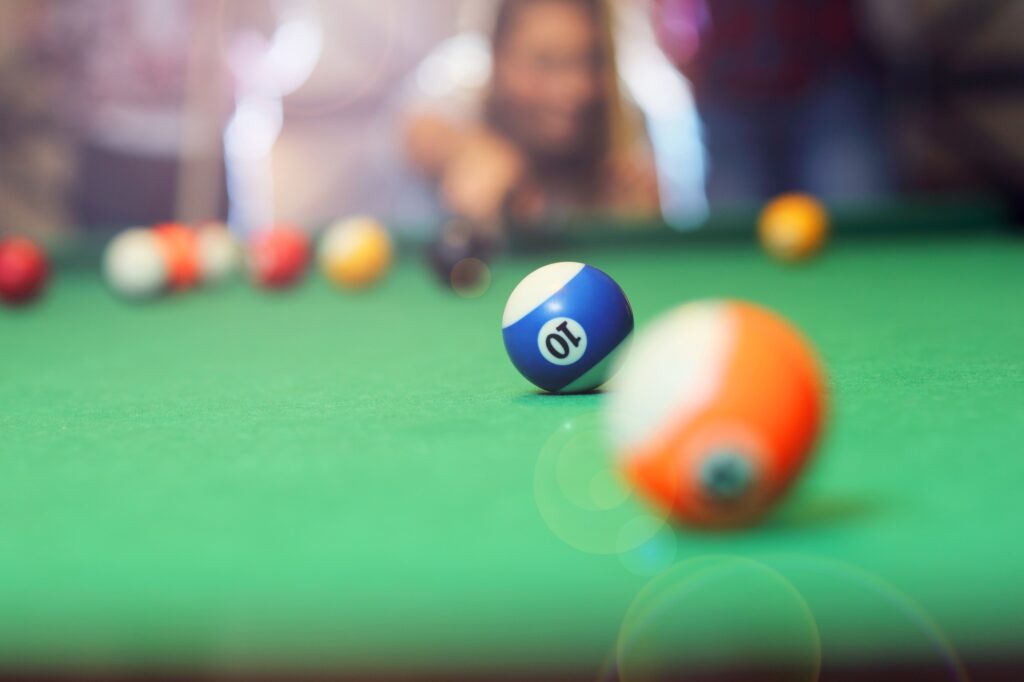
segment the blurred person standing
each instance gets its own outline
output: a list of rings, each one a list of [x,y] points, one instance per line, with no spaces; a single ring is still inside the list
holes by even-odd
[[[74,157],[53,103],[59,92],[59,65],[51,54],[33,47],[47,8],[32,0],[11,0],[0,3],[0,234],[11,233],[27,234],[51,241],[65,232],[70,222],[70,194],[74,173]]]
[[[598,0],[504,0],[499,6],[491,40],[492,69],[490,79],[481,90],[462,99],[461,106],[442,101],[421,103],[410,116],[405,132],[409,159],[424,176],[435,183],[443,210],[486,231],[500,230],[503,226],[556,221],[574,215],[596,212],[647,218],[659,214],[658,180],[651,148],[640,113],[628,104],[619,87],[609,4]]]
[[[1020,133],[1024,117],[1021,95],[1024,90],[1024,3],[1014,0],[907,0],[900,2],[865,0],[872,33],[880,48],[891,83],[889,100],[895,113],[896,141],[910,189],[930,194],[995,192],[1009,200],[1019,216],[1024,216],[1024,137]]]
[[[226,4],[186,0],[95,0],[89,3],[36,0],[0,4],[2,87],[6,128],[4,163],[26,176],[40,174],[34,191],[19,190],[19,202],[33,202],[45,222],[103,228],[169,220],[213,217],[224,212],[221,131],[228,107],[219,38]]]
[[[79,174],[75,196],[76,212],[81,223],[95,227],[210,218],[224,214],[221,130],[231,102],[226,96],[227,81],[219,48],[224,2],[206,3],[196,0],[96,0],[88,3],[58,3],[60,15],[52,32],[59,37],[76,36],[74,41],[66,41],[67,79],[62,107],[70,116],[68,123],[78,139]]]
[[[691,83],[702,120],[709,165],[707,188],[711,203],[759,203],[783,191],[807,191],[826,199],[855,199],[883,195],[893,187],[892,170],[881,77],[864,28],[860,2],[845,0],[654,0],[654,21],[663,47]]]
[[[254,229],[271,220],[289,220],[313,227],[349,211],[387,212],[402,198],[414,204],[415,195],[395,184],[404,158],[396,141],[397,114],[405,97],[402,85],[426,53],[453,30],[461,0],[353,0],[335,3],[312,0],[94,0],[88,3],[51,0],[0,3],[0,11],[17,19],[0,22],[0,30],[19,37],[19,54],[47,64],[53,81],[37,109],[52,121],[54,146],[67,161],[65,184],[44,183],[56,196],[37,205],[67,207],[52,223],[72,222],[104,228],[169,220],[198,220],[237,214],[240,230]],[[19,58],[21,81],[38,89],[44,81]],[[0,90],[14,88],[14,80],[5,78]],[[39,117],[22,127],[40,129]]]

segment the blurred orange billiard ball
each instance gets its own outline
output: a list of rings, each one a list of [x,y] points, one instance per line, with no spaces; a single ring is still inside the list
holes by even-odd
[[[642,494],[681,522],[697,527],[731,527],[751,524],[771,509],[803,471],[819,438],[825,418],[826,396],[823,376],[814,349],[792,325],[769,310],[742,301],[712,300],[681,306],[646,326],[634,339],[615,374],[607,403],[609,431],[623,476]]]
[[[794,193],[783,195],[771,201],[764,209],[760,217],[758,227],[760,240],[763,247],[770,255],[784,262],[799,262],[809,259],[822,249],[827,240],[830,227],[829,215],[823,204],[815,198],[805,194]]]

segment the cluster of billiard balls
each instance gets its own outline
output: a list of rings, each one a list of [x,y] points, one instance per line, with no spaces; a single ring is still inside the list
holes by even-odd
[[[108,245],[103,256],[103,273],[108,284],[113,291],[128,299],[150,299],[165,293],[191,290],[202,284],[213,285],[225,280],[235,272],[240,256],[238,245],[224,224],[212,222],[196,226],[173,223],[160,224],[149,228],[133,228],[120,233]]]
[[[110,289],[128,300],[148,300],[169,292],[189,290],[202,285],[219,284],[244,269],[252,282],[263,288],[280,290],[294,287],[305,278],[313,258],[313,242],[306,232],[290,224],[277,224],[257,231],[244,240],[236,239],[222,223],[210,223],[194,226],[173,223],[128,230],[116,236],[107,246],[103,261],[104,276]],[[352,288],[369,286],[385,275],[393,259],[392,239],[385,227],[370,218],[359,217],[335,222],[320,237],[317,260],[326,278],[337,285]]]
[[[824,383],[815,350],[791,324],[770,310],[742,301],[715,300],[686,303],[650,323],[625,345],[634,330],[633,312],[624,290],[606,273],[581,263],[554,263],[531,273],[515,288],[507,302],[502,323],[504,342],[511,361],[523,376],[544,391],[557,394],[590,392],[608,382],[607,425],[620,470],[638,491],[679,520],[693,525],[715,527],[744,525],[757,519],[775,504],[804,469],[821,430],[825,408]],[[827,232],[827,215],[813,199],[788,195],[766,208],[760,224],[760,238],[770,254],[788,262],[806,259],[821,248]]]

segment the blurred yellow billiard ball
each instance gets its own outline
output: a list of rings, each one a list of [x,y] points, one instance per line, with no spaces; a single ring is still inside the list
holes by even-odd
[[[327,278],[336,285],[355,289],[370,286],[382,278],[389,270],[394,257],[392,240],[386,228],[380,222],[368,217],[358,217],[338,222],[329,227],[322,239],[319,252],[320,265]]]
[[[813,197],[805,194],[792,193],[780,196],[768,203],[761,214],[758,225],[759,238],[763,247],[771,256],[786,262],[797,262],[809,259],[821,250],[827,240],[830,227],[829,215],[823,204]]]

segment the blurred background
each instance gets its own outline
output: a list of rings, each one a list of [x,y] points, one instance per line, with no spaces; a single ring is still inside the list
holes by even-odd
[[[803,189],[832,202],[878,201],[902,195],[992,194],[1020,206],[1024,190],[1024,3],[1014,0],[617,0],[609,2],[557,0],[0,0],[0,229],[57,241],[68,234],[171,220],[225,219],[240,233],[279,220],[316,228],[341,215],[367,212],[390,222],[396,231],[428,236],[453,214],[480,220],[555,221],[572,214],[613,213],[666,221],[678,229],[697,229],[711,209],[758,205],[779,192]]]

